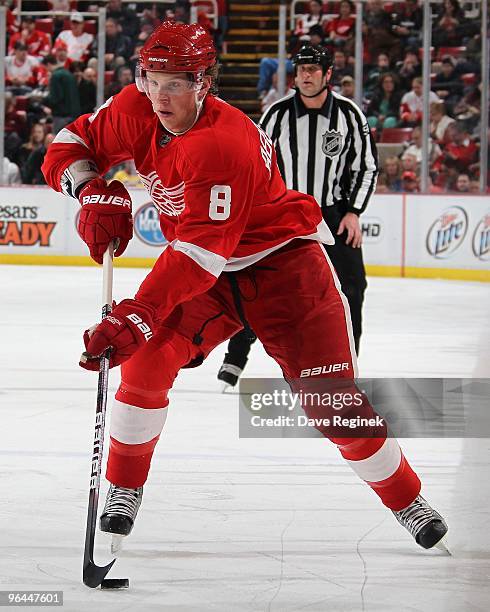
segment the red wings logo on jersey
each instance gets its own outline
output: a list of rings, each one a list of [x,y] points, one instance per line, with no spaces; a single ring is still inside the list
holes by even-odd
[[[140,174],[140,178],[148,191],[152,200],[159,211],[169,216],[179,216],[183,211],[185,207],[184,194],[184,190],[185,186],[184,182],[172,187],[164,187],[155,170],[147,176]]]

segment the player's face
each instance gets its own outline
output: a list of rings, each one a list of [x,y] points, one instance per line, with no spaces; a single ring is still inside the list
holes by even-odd
[[[320,92],[323,87],[327,84],[332,70],[327,71],[326,75],[323,74],[322,67],[316,64],[300,64],[297,68],[297,72],[295,80],[295,83],[301,94],[308,96],[313,96]]]
[[[205,76],[202,86],[189,80],[187,73],[171,73],[147,72],[147,92],[153,108],[164,128],[176,133],[184,132],[192,126],[196,119],[198,111],[198,101],[203,100],[210,86],[210,78]]]

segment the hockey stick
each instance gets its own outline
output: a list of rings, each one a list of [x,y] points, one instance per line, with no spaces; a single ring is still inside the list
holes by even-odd
[[[91,467],[90,486],[84,551],[83,572],[83,581],[86,586],[93,588],[99,586],[117,559],[112,560],[108,565],[101,567],[94,562],[94,543],[96,528],[101,469],[103,450],[105,419],[107,399],[110,349],[108,349],[100,359],[96,408],[94,442]],[[103,258],[103,296],[102,319],[106,319],[112,308],[113,264],[113,245],[110,244]]]

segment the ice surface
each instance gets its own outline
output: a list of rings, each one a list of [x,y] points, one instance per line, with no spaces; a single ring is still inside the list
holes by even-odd
[[[89,589],[80,584],[97,377],[78,368],[82,329],[98,320],[102,273],[94,269],[2,266],[0,272],[2,291],[0,303],[0,589],[63,589],[66,611],[226,611],[435,611],[456,612],[490,610],[490,517],[489,440],[402,440],[406,454],[423,479],[425,496],[446,518],[450,526],[448,543],[454,556],[419,549],[368,488],[346,466],[331,443],[321,440],[263,440],[237,438],[238,396],[218,394],[216,375],[225,347],[218,348],[201,368],[183,372],[174,389],[168,420],[156,454],[137,524],[109,577],[130,577],[130,591],[110,592]],[[360,367],[362,376],[489,376],[490,286],[485,284],[427,280],[373,278],[369,281]],[[256,344],[246,372],[248,376],[279,376],[279,369]],[[115,271],[115,299],[132,295],[145,270]],[[109,541],[98,535],[96,558],[100,564],[109,560]],[[117,385],[118,373],[110,373],[111,392]]]

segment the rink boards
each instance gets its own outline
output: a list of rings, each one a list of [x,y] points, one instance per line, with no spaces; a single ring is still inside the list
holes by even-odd
[[[470,195],[444,195],[375,194],[367,212],[361,217],[364,245],[364,258],[369,275],[421,277],[490,281],[490,196]],[[64,265],[91,265],[86,248],[77,233],[76,226],[79,203],[45,187],[23,187],[0,187],[0,263]],[[146,191],[133,189],[134,237],[122,258],[115,261],[118,265],[129,267],[143,267],[151,265],[167,243],[159,228],[158,215]]]

